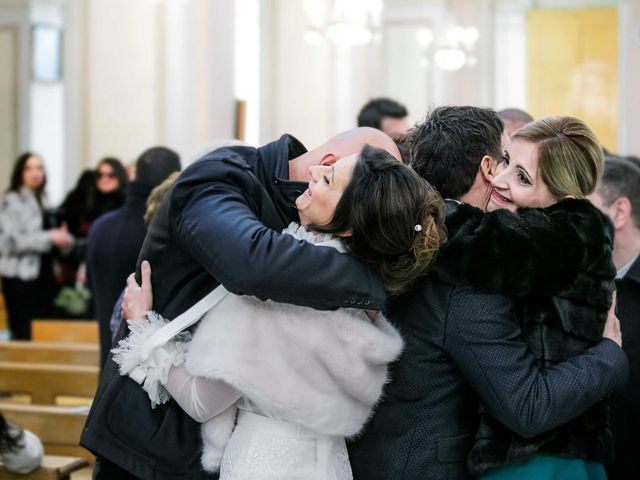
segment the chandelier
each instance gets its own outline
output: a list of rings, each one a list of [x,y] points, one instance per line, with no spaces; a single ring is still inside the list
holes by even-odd
[[[460,69],[466,65],[471,67],[478,63],[474,54],[475,47],[479,37],[479,31],[474,27],[464,27],[456,25],[448,29],[443,40],[438,45],[434,45],[434,35],[432,30],[427,27],[423,27],[416,32],[416,40],[420,46],[424,53],[423,59],[424,59],[423,65],[428,65],[431,56],[438,67],[447,71],[455,71]]]
[[[325,37],[340,46],[351,46],[364,45],[371,42],[380,25],[380,19],[383,7],[383,0],[304,0],[304,8],[308,27],[305,33],[305,42],[316,45],[322,42]]]

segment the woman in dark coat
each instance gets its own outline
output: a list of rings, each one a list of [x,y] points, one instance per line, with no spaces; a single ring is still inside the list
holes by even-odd
[[[526,254],[529,247],[517,239],[536,242],[530,231],[517,232],[523,227],[516,216],[500,212],[487,214],[468,206],[462,206],[448,219],[449,241],[441,253],[438,270],[450,278],[492,292],[499,292],[517,296],[517,313],[525,339],[541,365],[553,368],[553,364],[577,355],[601,340],[614,289],[615,268],[612,261],[612,227],[609,221],[584,198],[593,192],[602,173],[604,162],[602,151],[593,133],[579,120],[567,117],[545,118],[517,131],[492,181],[493,191],[487,207],[488,211],[503,209],[541,208],[539,221],[549,229],[562,228],[563,249],[551,249],[547,258],[528,258]],[[485,480],[515,480],[569,478],[573,480],[606,478],[602,463],[611,459],[613,454],[612,437],[608,422],[608,400],[603,400],[571,422],[533,438],[520,437],[483,412],[474,447],[469,456],[469,473]],[[536,279],[535,261],[558,262],[573,266],[574,271],[568,272],[572,282],[560,284],[557,279]],[[512,285],[524,286],[529,282],[509,282],[509,278],[531,278],[530,285],[548,284],[546,289],[513,291]],[[498,257],[512,259],[510,272],[491,270]],[[509,231],[509,243],[505,242],[500,233]]]
[[[108,212],[119,208],[124,204],[126,188],[128,181],[125,168],[120,161],[114,158],[108,157],[100,161],[95,170],[85,170],[81,175],[74,189],[68,194],[60,208],[62,219],[76,239],[76,243],[73,250],[67,255],[59,259],[61,270],[59,281],[62,285],[71,286],[75,285],[77,280],[77,273],[86,256],[86,240],[91,224],[99,217]]]

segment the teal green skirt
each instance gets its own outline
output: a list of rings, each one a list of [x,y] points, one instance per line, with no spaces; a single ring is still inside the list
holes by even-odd
[[[571,459],[541,455],[537,455],[526,461],[518,464],[501,467],[493,469],[487,473],[478,477],[479,480],[595,480],[607,480],[607,478],[603,464],[595,462],[591,462],[579,459]]]

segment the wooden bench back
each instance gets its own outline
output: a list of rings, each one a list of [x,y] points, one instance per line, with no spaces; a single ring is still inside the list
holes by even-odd
[[[32,321],[32,341],[60,342],[81,343],[88,343],[95,344],[99,343],[99,335],[98,322],[94,320],[43,320],[37,319]]]
[[[98,366],[99,362],[99,346],[96,344],[64,343],[50,342],[6,341],[8,342],[0,342],[0,362],[13,362],[46,363],[69,365]]]
[[[99,371],[98,367],[91,366],[62,365],[13,362],[0,362],[0,392],[17,393],[28,393],[31,397],[31,404],[53,405],[57,396],[93,397],[97,388]]]
[[[89,462],[83,458],[49,455],[45,455],[42,460],[41,467],[27,475],[12,473],[5,470],[0,462],[0,479],[7,480],[69,480],[72,473],[89,466]]]

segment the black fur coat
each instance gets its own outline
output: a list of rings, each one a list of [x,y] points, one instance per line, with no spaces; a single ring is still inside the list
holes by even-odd
[[[564,200],[546,209],[520,209],[517,215],[504,210],[487,213],[467,205],[448,205],[447,223],[449,239],[440,252],[436,269],[440,275],[453,283],[471,285],[482,291],[505,294],[516,298],[516,312],[525,339],[541,365],[546,367],[576,355],[600,341],[614,289],[615,268],[612,261],[613,228],[609,220],[586,200]],[[498,466],[520,462],[538,453],[603,462],[611,460],[613,453],[612,437],[608,422],[608,400],[603,400],[572,421],[534,438],[523,438],[512,432],[486,413],[482,415],[475,443],[468,460],[469,472],[476,476]]]

